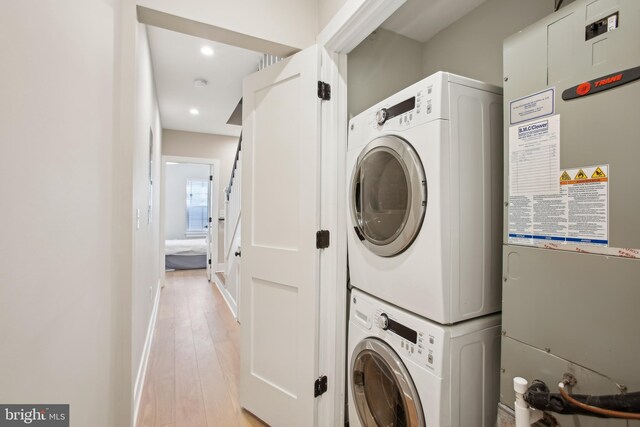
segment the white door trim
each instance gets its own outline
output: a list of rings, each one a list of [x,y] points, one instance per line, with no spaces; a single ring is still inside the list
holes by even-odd
[[[327,51],[322,53],[321,79],[332,86],[332,100],[323,103],[321,128],[322,132],[321,217],[321,229],[331,230],[331,246],[321,252],[320,291],[320,320],[319,325],[320,341],[319,370],[329,377],[328,389],[318,403],[317,427],[329,427],[343,425],[345,420],[347,350],[346,346],[347,316],[347,202],[347,180],[346,163],[348,122],[347,87],[347,54],[374,31],[407,0],[348,0],[317,37],[317,43]],[[328,165],[335,166],[330,171]]]
[[[323,46],[330,52],[341,54],[347,54],[359,44],[376,29],[400,7],[404,4],[407,0],[347,0],[342,7],[320,33],[316,40],[319,45]]]
[[[162,288],[165,284],[165,239],[166,191],[166,162],[203,164],[212,166],[214,183],[214,192],[213,199],[215,202],[215,208],[212,212],[217,213],[219,209],[219,188],[220,160],[218,159],[193,157],[161,155],[161,185],[160,208],[160,261],[160,274]],[[213,224],[218,227],[217,215],[213,217]],[[212,275],[219,270],[212,268]],[[212,267],[216,267],[214,264]]]

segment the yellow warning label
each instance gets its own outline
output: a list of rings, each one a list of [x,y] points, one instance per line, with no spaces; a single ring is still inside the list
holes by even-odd
[[[578,173],[576,175],[574,179],[579,180],[589,179],[588,178],[588,177],[581,168]]]
[[[597,168],[592,175],[591,178],[605,178],[606,176],[606,175],[599,166]]]
[[[571,180],[571,176],[566,172],[568,171],[564,171],[560,178],[560,181],[569,181]]]

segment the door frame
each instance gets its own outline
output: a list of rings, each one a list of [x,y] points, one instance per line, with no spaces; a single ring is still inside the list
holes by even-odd
[[[316,38],[316,42],[325,50],[322,54],[321,80],[332,84],[332,101],[323,103],[321,128],[322,136],[322,172],[321,185],[321,228],[332,232],[331,246],[321,252],[320,277],[320,341],[319,370],[334,379],[335,385],[329,384],[327,392],[319,402],[317,427],[343,426],[346,417],[347,377],[348,354],[347,349],[348,298],[347,281],[347,239],[348,225],[347,184],[349,179],[346,168],[348,124],[347,85],[347,55],[398,9],[407,0],[348,0]],[[326,165],[336,165],[328,171]]]
[[[217,234],[218,223],[219,197],[220,190],[219,185],[220,159],[177,156],[161,155],[161,168],[160,209],[160,268],[161,286],[164,287],[165,283],[165,231],[166,209],[166,163],[171,162],[193,164],[202,164],[210,166],[210,173],[213,177],[213,194],[210,198],[214,201],[215,205],[210,207],[209,211],[215,213],[210,224],[215,225],[216,229],[216,244],[215,251],[211,251],[212,259],[212,278],[217,270],[218,264],[213,262],[213,256],[218,256],[217,250],[219,244]],[[211,233],[210,228],[208,233]]]

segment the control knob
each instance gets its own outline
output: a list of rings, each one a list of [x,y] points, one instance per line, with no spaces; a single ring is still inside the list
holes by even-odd
[[[381,329],[386,330],[388,329],[389,324],[389,320],[387,315],[383,313],[383,314],[380,315],[378,319],[378,325]]]
[[[389,115],[387,109],[383,108],[376,112],[376,120],[378,124],[379,125],[383,125],[386,121]]]

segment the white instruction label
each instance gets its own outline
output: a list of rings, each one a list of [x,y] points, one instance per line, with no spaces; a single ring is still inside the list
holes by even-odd
[[[528,196],[522,195],[510,195],[509,200],[509,244],[537,245],[545,241],[564,244],[578,244],[608,246],[608,192],[609,170],[608,164],[588,167],[561,170],[559,176],[560,192],[556,194],[546,194]]]
[[[551,88],[510,102],[510,125],[513,125],[524,122],[555,114],[555,88]]]
[[[556,115],[545,119],[525,123],[509,127],[509,196],[529,196],[555,194],[560,194],[560,186],[558,181],[557,172],[560,166],[560,116]]]

